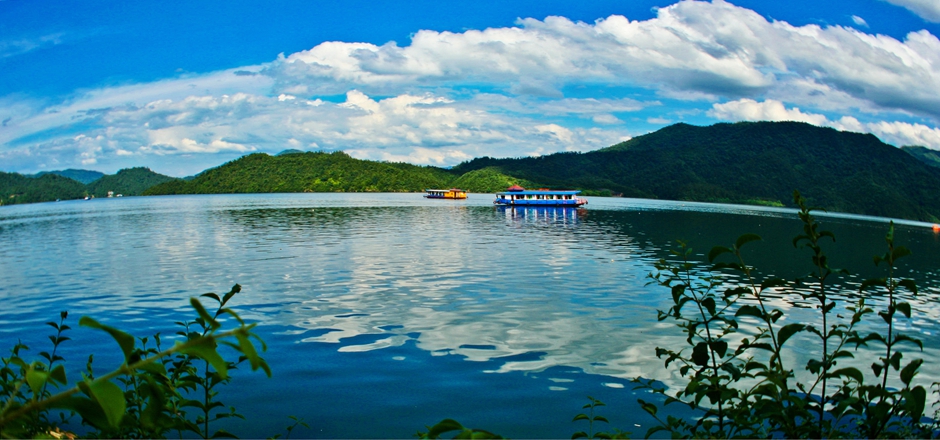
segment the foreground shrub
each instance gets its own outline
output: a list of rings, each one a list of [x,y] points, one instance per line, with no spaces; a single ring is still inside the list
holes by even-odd
[[[89,356],[85,371],[80,379],[69,385],[62,357],[56,354],[58,347],[70,338],[64,335],[71,328],[65,324],[68,312],[61,312],[59,322],[47,322],[57,332],[51,337],[52,351],[38,353],[45,360],[26,363],[22,354],[29,348],[18,342],[0,365],[0,397],[3,403],[0,412],[0,435],[4,438],[24,438],[62,434],[60,427],[70,420],[62,411],[56,421],[49,418],[52,410],[63,410],[79,416],[81,424],[88,426],[92,437],[117,438],[162,438],[172,431],[181,438],[187,432],[206,438],[233,435],[223,430],[210,431],[210,424],[221,419],[242,416],[218,400],[218,386],[230,383],[229,371],[246,360],[253,370],[261,369],[270,377],[270,369],[251,340],[259,342],[264,351],[264,342],[252,330],[257,324],[247,324],[226,304],[242,288],[237,284],[223,296],[212,293],[201,295],[216,302],[215,312],[210,314],[197,298],[189,300],[197,315],[193,321],[176,323],[182,328],[177,333],[179,340],[170,348],[162,347],[160,335],[154,335],[152,347],[149,338],[136,338],[123,331],[100,323],[90,317],[81,317],[79,325],[107,332],[117,343],[124,361],[116,370],[97,377],[93,370],[93,355]],[[221,344],[230,347],[240,356],[235,361],[225,359],[218,349]],[[223,331],[223,314],[237,323],[234,329]]]
[[[740,249],[761,237],[745,233],[730,247],[714,247],[708,255],[712,270],[703,272],[689,261],[693,251],[681,242],[673,260],[659,260],[651,282],[670,289],[674,305],[668,311],[659,311],[659,320],[672,320],[686,335],[686,349],[656,348],[656,355],[678,370],[687,385],[672,394],[652,381],[637,380],[642,386],[665,398],[665,405],[684,404],[701,412],[699,417],[693,420],[661,415],[656,404],[640,400],[641,407],[660,422],[647,432],[647,436],[664,431],[673,437],[774,437],[799,438],[931,436],[933,427],[922,422],[926,404],[927,390],[913,381],[924,360],[905,358],[911,349],[923,351],[923,342],[899,331],[899,321],[911,319],[912,306],[898,297],[903,290],[916,296],[917,287],[913,280],[897,278],[894,273],[897,260],[910,254],[910,250],[894,244],[894,226],[891,222],[886,237],[886,254],[873,258],[876,265],[885,265],[885,277],[864,281],[860,287],[848,287],[832,281],[845,271],[831,267],[821,243],[835,241],[833,233],[821,229],[798,191],[794,195],[804,229],[793,241],[793,245],[810,251],[811,270],[803,279],[789,280],[774,278],[758,279],[756,269],[746,264]],[[799,294],[799,299],[814,305],[818,318],[813,322],[797,322],[783,309],[773,306],[772,299]],[[819,347],[805,364],[798,364],[787,344],[808,335]],[[833,299],[833,293],[858,290],[858,301],[843,305]],[[857,366],[865,357],[877,357],[867,373]],[[863,322],[882,330],[866,334],[858,327]],[[737,275],[739,282],[729,283],[728,272]],[[876,301],[882,309],[874,316]]]

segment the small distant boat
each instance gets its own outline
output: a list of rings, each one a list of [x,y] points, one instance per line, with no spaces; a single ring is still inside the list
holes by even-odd
[[[532,190],[526,190],[518,185],[513,185],[504,192],[497,193],[494,201],[494,205],[507,206],[548,207],[578,207],[589,203],[586,199],[576,196],[581,192],[577,190],[550,190],[546,189]]]
[[[460,189],[453,188],[448,190],[430,189],[426,190],[425,198],[434,199],[467,199],[467,191]]]

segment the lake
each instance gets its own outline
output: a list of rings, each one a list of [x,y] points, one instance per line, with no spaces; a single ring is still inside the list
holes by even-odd
[[[68,309],[71,339],[60,348],[74,382],[92,351],[96,373],[118,366],[115,343],[102,333],[77,326],[79,316],[86,315],[144,337],[160,331],[166,341],[178,330],[172,323],[194,317],[187,299],[206,292],[225,293],[237,282],[244,288],[230,303],[245,320],[258,322],[274,377],[241,368],[219,397],[248,418],[223,425],[241,437],[282,436],[292,414],[312,426],[294,432],[293,437],[356,438],[406,438],[446,417],[513,438],[566,438],[588,426],[570,421],[592,395],[608,404],[600,413],[611,420],[610,428],[621,428],[641,437],[652,422],[637,406],[631,378],[644,377],[676,385],[676,373],[655,357],[655,347],[681,347],[686,340],[672,322],[657,322],[657,310],[671,306],[669,290],[646,284],[654,262],[669,255],[679,238],[692,245],[701,268],[712,245],[729,245],[743,232],[759,233],[765,240],[748,245],[748,260],[766,275],[794,278],[811,271],[809,251],[794,248],[791,241],[802,229],[793,209],[593,197],[585,209],[505,209],[492,206],[493,195],[473,194],[465,201],[426,200],[419,194],[277,194],[129,197],[0,207],[0,348],[5,352],[19,339],[31,346],[31,358],[49,348],[47,323]],[[914,252],[899,264],[899,275],[916,279],[921,294],[909,297],[916,317],[902,327],[924,339],[926,349],[916,357],[939,359],[940,237],[925,223],[899,222],[895,240]],[[885,272],[872,263],[872,255],[883,254],[887,219],[816,213],[824,229],[833,230],[839,242],[827,248],[832,266],[851,269],[850,286]],[[795,321],[812,315],[812,307],[796,295],[774,299]],[[818,344],[805,337],[790,344],[798,357],[812,355]],[[940,362],[926,362],[920,378],[925,385],[940,379]],[[874,357],[858,360],[867,373]],[[857,293],[850,289],[838,294],[847,299]]]

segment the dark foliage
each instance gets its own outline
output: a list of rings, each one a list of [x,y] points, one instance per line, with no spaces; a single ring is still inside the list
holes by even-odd
[[[79,182],[72,179],[54,174],[46,174],[36,178],[28,177],[15,173],[8,173],[0,172],[0,205],[31,203],[83,198],[86,194],[86,186]]]
[[[178,179],[153,172],[149,168],[139,167],[133,168],[123,169],[112,175],[107,175],[87,185],[89,193],[97,197],[107,197],[109,191],[112,191],[114,195],[121,194],[125,196],[135,196],[140,195],[147,189],[153,186]]]
[[[679,200],[744,203],[766,203],[794,207],[789,193],[794,186],[801,187],[810,203],[825,210],[938,222],[940,214],[940,170],[930,167],[899,149],[883,143],[873,135],[845,132],[794,122],[743,122],[702,127],[677,124],[605,149],[587,153],[562,153],[536,158],[506,159],[479,158],[456,166],[453,171],[460,173],[491,167],[511,176],[541,182],[556,187],[574,187],[584,189],[607,189],[625,196]]]
[[[147,190],[145,195],[181,194],[232,193],[337,192],[416,192],[431,188],[447,187],[456,177],[445,170],[432,167],[424,167],[401,163],[391,163],[357,160],[342,152],[327,153],[310,152],[272,156],[262,153],[248,155],[200,174],[190,181],[171,181]]]
[[[902,146],[901,150],[910,154],[916,158],[931,166],[940,168],[940,151],[934,150],[921,146]]]

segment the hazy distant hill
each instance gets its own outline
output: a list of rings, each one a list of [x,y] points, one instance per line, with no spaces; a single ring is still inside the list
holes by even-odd
[[[600,189],[605,188],[628,196],[680,200],[775,204],[792,206],[792,190],[799,189],[813,205],[833,211],[932,221],[938,221],[940,211],[940,169],[932,168],[899,149],[883,143],[873,135],[843,132],[796,122],[748,122],[701,127],[677,124],[605,149],[587,153],[561,153],[537,158],[509,159],[480,158],[456,166],[452,170],[459,173],[486,168],[494,168],[505,174],[557,186]]]
[[[901,150],[908,153],[927,164],[934,167],[940,167],[940,151],[930,149],[920,146],[902,146]]]
[[[39,177],[46,174],[54,174],[69,178],[84,184],[90,183],[100,178],[105,176],[105,174],[98,171],[73,169],[68,169],[64,170],[43,171],[31,176],[26,177]]]
[[[86,186],[75,180],[55,174],[47,174],[36,177],[29,177],[15,173],[0,172],[0,205],[31,203],[82,198],[86,193]]]
[[[133,196],[140,195],[147,189],[155,185],[178,179],[171,177],[156,173],[147,168],[139,167],[119,170],[115,175],[106,175],[95,181],[87,185],[89,193],[97,197],[106,197],[109,191],[113,191],[114,195],[121,194],[125,196]]]

